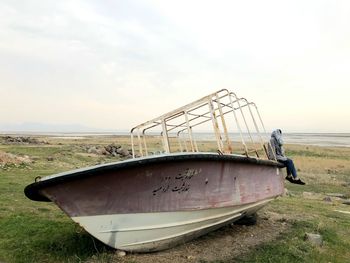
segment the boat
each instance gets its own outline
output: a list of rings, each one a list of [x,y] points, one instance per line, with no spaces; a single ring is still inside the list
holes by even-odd
[[[275,157],[268,153],[268,141],[265,128],[256,104],[238,96],[233,92],[223,89],[202,98],[170,112],[136,126],[130,131],[132,158],[126,160],[79,169],[39,178],[25,188],[25,195],[30,199],[36,201],[53,202],[74,221],[83,227],[87,232],[107,245],[120,250],[135,252],[149,252],[167,249],[183,243],[247,216],[253,215],[259,209],[283,193],[284,185],[281,168]],[[215,147],[208,149],[201,137],[209,129],[213,130]]]

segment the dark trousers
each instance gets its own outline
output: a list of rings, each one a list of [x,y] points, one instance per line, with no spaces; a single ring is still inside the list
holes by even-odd
[[[294,165],[293,160],[292,160],[288,158],[286,159],[288,160],[282,161],[283,160],[278,160],[278,162],[283,163],[287,170],[287,174],[288,176],[292,175],[295,179],[297,177],[297,173]]]

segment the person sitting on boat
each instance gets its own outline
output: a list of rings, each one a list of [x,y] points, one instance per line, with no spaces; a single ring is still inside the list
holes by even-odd
[[[303,185],[305,185],[305,183],[299,178],[298,178],[296,169],[294,163],[292,159],[286,157],[285,154],[283,146],[282,131],[279,129],[277,129],[273,131],[271,135],[270,144],[274,153],[274,154],[271,151],[270,146],[269,148],[269,152],[270,158],[274,159],[274,155],[275,154],[277,160],[277,161],[281,163],[286,167],[287,171],[287,175],[286,180],[287,180],[292,183]]]

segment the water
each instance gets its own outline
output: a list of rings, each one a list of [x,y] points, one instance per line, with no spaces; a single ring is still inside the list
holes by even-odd
[[[286,144],[295,144],[312,145],[321,146],[344,147],[350,147],[350,133],[283,133],[283,139]],[[92,133],[84,133],[80,132],[76,133],[42,133],[13,132],[12,135],[15,136],[48,136],[59,139],[83,139],[88,136],[129,136],[129,132],[114,132]],[[196,133],[194,136],[196,140],[215,140],[214,134],[208,133],[203,132],[201,133]],[[236,141],[240,141],[240,137],[239,134],[229,134],[231,140]],[[249,137],[248,134],[244,134],[243,136],[246,141],[249,141]],[[269,138],[269,134],[262,137],[266,140]],[[254,140],[258,140],[257,136],[253,134]]]
[[[283,139],[286,144],[292,144],[313,145],[317,146],[340,147],[350,147],[350,133],[283,133]],[[214,135],[207,133],[201,134],[196,134],[195,139],[198,140],[215,140]],[[239,134],[229,134],[230,139],[234,141],[240,141],[240,137]],[[250,138],[248,134],[243,134],[243,139],[249,143]],[[259,137],[255,134],[252,135],[254,141],[259,141]],[[271,135],[262,135],[264,141],[269,139]]]
[[[290,144],[303,144],[308,145],[327,146],[350,147],[350,133],[291,133],[289,134],[283,134],[285,143]]]

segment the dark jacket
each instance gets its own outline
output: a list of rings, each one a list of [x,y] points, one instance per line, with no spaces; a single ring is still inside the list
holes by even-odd
[[[287,160],[283,147],[283,143],[281,130],[277,129],[272,132],[270,142],[271,147],[268,147],[269,151],[269,157],[270,159],[274,159],[274,153],[277,159],[278,160],[283,161]],[[272,146],[272,150],[271,148]],[[272,151],[273,149],[273,153]]]

